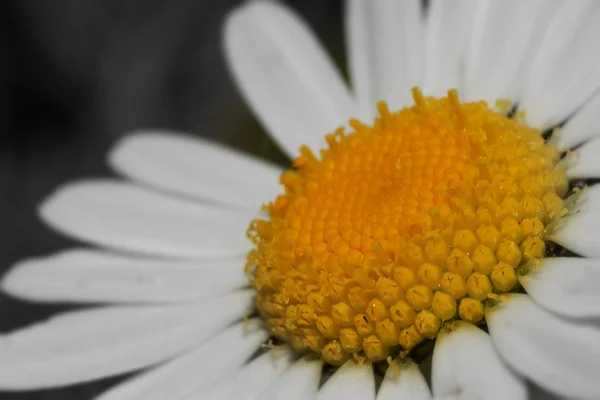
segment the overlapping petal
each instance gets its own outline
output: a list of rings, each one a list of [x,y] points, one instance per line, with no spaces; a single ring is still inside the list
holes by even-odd
[[[6,292],[18,297],[39,301],[88,302],[105,302],[126,303],[139,302],[152,303],[193,301],[212,297],[248,286],[248,279],[243,270],[245,263],[245,257],[190,261],[129,256],[97,250],[83,249],[73,249],[49,256],[21,261],[8,272],[2,279],[0,287]]]
[[[524,72],[540,45],[548,24],[558,8],[558,2],[543,0],[510,0],[506,1],[484,0],[471,5],[475,12],[470,39],[464,61],[464,79],[462,83],[462,97],[468,101],[486,100],[493,107],[496,100],[503,99],[517,100],[524,77]],[[441,67],[445,65],[442,60]]]
[[[528,123],[543,130],[562,122],[590,99],[600,86],[600,59],[597,55],[597,44],[600,39],[600,3],[592,0],[562,1],[549,24],[548,28],[532,62],[524,78],[524,87],[519,105],[520,109],[525,110]]]
[[[450,88],[456,88],[461,95],[463,93],[464,59],[467,50],[476,11],[480,2],[476,0],[459,0],[451,2],[443,0],[431,0],[429,6],[429,10],[426,22],[424,75],[423,80],[423,90],[425,94],[435,96],[444,96]]]
[[[457,395],[465,399],[496,400],[515,399],[513,400],[527,399],[527,387],[523,379],[515,375],[500,359],[489,335],[476,326],[463,322],[456,322],[451,330],[441,331],[436,340],[433,358],[432,375],[432,381],[433,393],[436,398],[447,396]]]
[[[200,392],[208,386],[229,376],[242,366],[267,338],[267,333],[256,319],[243,321],[224,330],[195,349],[186,354],[127,381],[111,389],[100,396],[97,400],[182,400],[195,393]]]
[[[242,318],[252,310],[252,291],[241,291],[226,296],[203,302],[182,305],[110,307],[72,312],[59,315],[47,321],[8,334],[0,335],[0,388],[16,390],[42,388],[82,382],[131,371],[161,362],[190,350],[233,322]]]
[[[582,318],[600,318],[600,260],[596,258],[553,257],[545,259],[540,267],[533,270],[526,275],[520,276],[519,280],[528,294],[540,305],[549,310],[567,317]]]
[[[282,347],[272,349],[253,360],[238,371],[225,378],[214,385],[199,392],[193,393],[185,399],[192,400],[200,398],[208,400],[237,399],[258,400],[263,396],[261,394],[277,381],[277,380],[291,365],[295,357],[294,353],[291,349]]]
[[[40,211],[42,219],[52,227],[75,238],[98,245],[120,250],[142,253],[148,255],[187,258],[228,257],[245,254],[249,250],[250,245],[245,233],[253,214],[240,212],[214,205],[190,201],[171,197],[130,184],[114,181],[86,181],[67,185],[59,189],[42,204]]]
[[[232,72],[243,94],[266,129],[291,158],[296,157],[300,146],[307,145],[315,152],[325,146],[324,135],[345,124],[350,117],[357,115],[355,103],[340,75],[326,53],[305,23],[286,7],[275,2],[259,2],[247,2],[230,14],[225,27],[225,52]]]
[[[322,361],[309,358],[310,357],[303,357],[294,363],[290,368],[286,370],[281,378],[267,390],[261,394],[261,399],[266,400],[299,400],[312,399],[317,391],[321,377]]]
[[[346,39],[351,81],[362,112],[361,116],[369,123],[376,114],[376,103],[384,99],[392,109],[403,108],[412,102],[410,88],[421,83],[423,63],[423,23],[421,17],[421,1],[417,0],[398,1],[394,0],[348,0],[346,4]]]
[[[401,362],[397,360],[389,366],[377,395],[377,400],[411,399],[412,400],[431,400],[431,392],[423,375],[416,364],[409,360]]]
[[[265,161],[207,140],[170,132],[152,131],[143,131],[128,135],[115,145],[109,156],[109,161],[112,167],[127,177],[158,189],[172,192],[176,194],[233,206],[254,212],[281,192],[282,188],[279,184],[279,176],[281,169]]]
[[[500,356],[516,371],[541,386],[555,393],[572,398],[598,398],[598,371],[600,371],[600,329],[596,326],[564,319],[541,308],[529,296],[522,294],[510,294],[505,297],[499,305],[486,309],[486,318],[491,336]]]
[[[341,399],[350,400],[375,400],[375,382],[373,368],[370,362],[359,364],[353,360],[349,360],[339,368],[319,390],[315,398],[317,400],[337,400]]]

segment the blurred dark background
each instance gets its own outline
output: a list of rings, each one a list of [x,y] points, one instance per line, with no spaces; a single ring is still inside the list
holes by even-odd
[[[74,243],[48,230],[37,220],[36,205],[58,185],[76,178],[110,176],[105,160],[105,154],[112,143],[132,129],[157,128],[180,130],[207,137],[284,164],[287,160],[266,135],[242,101],[229,76],[220,47],[222,23],[227,11],[242,2],[231,0],[5,0],[0,3],[0,166],[0,276],[16,261],[25,257],[51,253]],[[288,4],[304,17],[343,69],[343,52],[342,1],[290,0]],[[21,327],[65,309],[65,305],[47,306],[21,302],[0,294],[0,333]],[[55,399],[68,400],[92,399],[119,378],[61,389],[26,393],[0,393],[0,399]]]

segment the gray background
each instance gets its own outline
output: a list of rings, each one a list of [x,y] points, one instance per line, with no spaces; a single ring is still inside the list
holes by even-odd
[[[111,176],[104,162],[106,150],[122,135],[135,128],[161,128],[181,130],[213,139],[281,163],[288,161],[273,144],[244,105],[227,72],[220,47],[222,22],[226,12],[241,2],[229,0],[204,1],[200,0],[4,0],[0,6],[0,186],[0,275],[19,258],[53,252],[74,243],[44,227],[36,218],[36,205],[59,184],[76,178]],[[337,61],[343,66],[343,34],[341,22],[342,1],[296,0],[287,2],[307,19]],[[64,305],[50,306],[25,303],[0,295],[0,332],[10,331],[68,308]],[[0,392],[0,399],[90,399],[117,380],[113,379],[64,389],[14,394]]]

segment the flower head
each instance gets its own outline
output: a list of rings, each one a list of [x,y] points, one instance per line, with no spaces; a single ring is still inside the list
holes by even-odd
[[[454,90],[444,99],[424,99],[419,89],[414,90],[416,106],[392,113],[384,102],[379,104],[380,115],[372,126],[351,120],[352,132],[345,134],[342,128],[326,138],[330,146],[317,157],[306,147],[294,162],[295,169],[284,172],[281,179],[286,191],[266,207],[269,219],[256,219],[248,232],[256,246],[249,257],[253,285],[259,294],[255,302],[273,335],[290,343],[298,351],[318,352],[326,362],[340,366],[351,357],[381,362],[400,349],[409,350],[427,338],[436,338],[444,323],[459,319],[475,324],[484,322],[485,301],[497,301],[498,295],[519,290],[517,276],[526,267],[537,264],[546,254],[545,238],[568,211],[564,199],[569,186],[564,170],[556,167],[560,155],[554,146],[547,145],[539,132],[489,109],[485,102],[461,104]]]

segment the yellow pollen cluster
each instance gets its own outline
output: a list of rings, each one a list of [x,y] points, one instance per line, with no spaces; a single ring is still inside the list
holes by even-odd
[[[326,362],[338,365],[351,358],[382,361],[398,350],[408,350],[427,338],[435,338],[444,322],[460,319],[476,324],[484,322],[484,302],[498,294],[518,290],[517,269],[525,263],[544,256],[546,226],[566,213],[563,200],[569,186],[564,171],[555,167],[559,157],[558,151],[545,143],[539,132],[489,109],[485,102],[460,103],[454,90],[442,99],[425,98],[414,89],[415,106],[391,113],[384,102],[378,104],[379,116],[372,126],[351,119],[352,132],[346,134],[342,128],[326,137],[329,146],[318,157],[304,147],[293,168],[280,176],[286,192],[266,207],[268,219],[254,219],[247,233],[255,245],[249,256],[247,269],[256,292],[256,307],[265,319],[272,334],[289,343],[299,352],[318,352]]]

